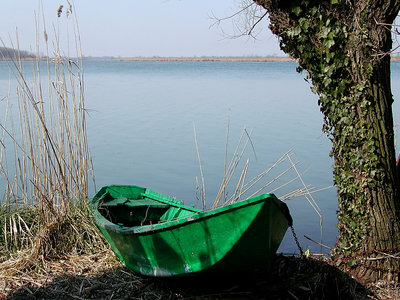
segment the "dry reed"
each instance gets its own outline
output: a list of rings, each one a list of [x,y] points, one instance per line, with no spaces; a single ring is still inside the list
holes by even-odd
[[[5,194],[1,209],[0,223],[1,229],[0,236],[4,245],[0,252],[4,259],[19,250],[19,268],[28,269],[37,268],[36,260],[74,253],[90,252],[91,248],[102,249],[104,244],[89,216],[89,211],[87,202],[89,185],[92,177],[90,173],[93,169],[91,157],[87,142],[83,77],[83,65],[79,37],[79,30],[76,19],[72,12],[72,7],[67,0],[69,7],[65,13],[68,26],[72,26],[74,34],[72,55],[69,45],[67,54],[63,54],[61,47],[62,42],[56,27],[53,27],[54,38],[50,39],[43,20],[42,24],[36,19],[36,58],[26,62],[20,58],[7,61],[12,78],[2,120],[0,124],[0,173],[5,182]],[[19,54],[18,35],[16,46],[11,42],[13,47]],[[41,57],[41,45],[44,45],[45,56]],[[9,269],[4,264],[0,276]],[[67,44],[72,41],[66,36]]]
[[[247,199],[263,193],[278,193],[283,191],[283,194],[277,196],[282,200],[287,200],[295,197],[304,196],[310,205],[318,215],[322,227],[322,218],[321,211],[317,203],[311,194],[331,187],[326,187],[318,189],[305,184],[302,175],[306,172],[300,173],[297,167],[298,162],[293,160],[295,154],[293,150],[290,150],[285,153],[267,168],[252,178],[248,179],[248,172],[251,158],[247,158],[242,168],[239,167],[249,145],[251,146],[255,159],[257,160],[256,152],[251,139],[252,131],[245,128],[242,131],[231,158],[228,163],[230,125],[230,121],[228,117],[227,125],[224,158],[224,172],[220,186],[215,199],[210,208],[222,206],[236,202],[242,199]],[[204,174],[201,162],[196,129],[194,124],[194,137],[200,172],[201,183],[196,177],[196,190],[200,197],[204,209],[206,209],[206,199]],[[292,185],[300,183],[300,187],[293,188]],[[238,176],[237,169],[241,169]],[[236,177],[236,184],[232,183]],[[231,191],[233,191],[230,196],[227,194]]]

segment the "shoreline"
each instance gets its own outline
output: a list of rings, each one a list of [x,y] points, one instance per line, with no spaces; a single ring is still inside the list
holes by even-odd
[[[277,57],[273,56],[269,57],[231,57],[203,56],[201,57],[129,57],[113,58],[109,58],[110,60],[119,61],[168,61],[189,62],[191,61],[196,62],[291,62],[296,60],[289,57]],[[87,59],[91,58],[84,58]]]
[[[148,62],[152,61],[157,62],[296,62],[296,59],[286,56],[270,56],[262,57],[254,56],[256,57],[236,56],[225,56],[212,56],[190,57],[160,57],[155,57],[83,57],[82,60],[85,61],[138,61],[136,62],[144,61]],[[30,57],[25,58],[21,58],[20,61],[34,61],[36,60],[45,61],[49,58],[44,57],[36,58]],[[391,59],[392,62],[400,62],[400,56],[392,56]],[[11,61],[14,59],[8,59],[0,58],[0,61]],[[50,58],[51,61],[54,58]]]
[[[296,62],[297,60],[288,56],[271,56],[261,57],[231,56],[220,56],[202,56],[200,57],[103,57],[105,58],[99,57],[85,57],[84,60],[100,60],[123,61],[161,61],[192,62]],[[400,56],[392,56],[391,59],[392,62],[396,62],[400,61]]]

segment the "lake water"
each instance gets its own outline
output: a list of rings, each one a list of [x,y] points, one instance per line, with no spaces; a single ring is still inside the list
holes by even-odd
[[[89,110],[88,123],[88,136],[90,149],[93,157],[97,188],[110,184],[132,184],[147,187],[164,194],[173,196],[191,205],[201,205],[196,198],[196,176],[200,175],[193,128],[195,124],[205,183],[207,204],[211,205],[216,195],[223,176],[227,121],[230,120],[229,152],[231,156],[244,126],[249,133],[252,128],[251,144],[246,151],[242,164],[249,157],[250,163],[247,177],[251,178],[270,166],[288,150],[293,149],[299,172],[306,171],[302,176],[305,183],[317,188],[332,186],[332,159],[328,156],[331,146],[327,136],[321,132],[323,119],[317,104],[317,98],[310,90],[310,85],[304,81],[304,74],[295,73],[296,64],[291,62],[145,62],[123,61],[85,61],[84,76],[86,105]],[[304,197],[297,197],[286,201],[294,219],[294,226],[303,248],[309,248],[314,252],[321,252],[320,247],[305,239],[304,234],[320,242],[320,218]],[[336,235],[336,216],[337,202],[335,189],[331,188],[312,195],[320,207],[323,218],[323,244],[334,246]],[[4,62],[0,62],[0,99],[6,95],[9,78],[8,70]],[[399,99],[400,63],[392,63],[393,94],[395,99]],[[298,251],[289,230],[279,250],[289,254]],[[294,177],[295,173],[291,171],[286,177],[279,180],[268,191]],[[269,181],[288,166],[284,165],[264,181]],[[396,101],[394,108],[396,121],[398,119],[399,105]],[[298,181],[290,185],[291,190],[303,186]],[[289,188],[275,193],[279,196],[287,192]],[[233,193],[234,185],[229,193]]]

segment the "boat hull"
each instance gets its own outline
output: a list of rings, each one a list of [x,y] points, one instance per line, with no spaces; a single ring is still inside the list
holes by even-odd
[[[92,201],[95,209],[94,214],[96,223],[118,257],[126,266],[143,275],[165,277],[190,274],[195,274],[201,272],[230,272],[269,268],[272,260],[291,221],[291,218],[286,205],[270,193],[208,211],[201,211],[178,205],[183,209],[187,208],[188,212],[184,216],[164,221],[158,224],[151,224],[139,226],[122,226],[109,221],[96,208],[96,200]]]

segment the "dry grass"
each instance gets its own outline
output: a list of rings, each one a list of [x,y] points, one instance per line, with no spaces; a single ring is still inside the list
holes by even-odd
[[[44,20],[35,24],[37,33],[36,58],[28,62],[19,59],[7,61],[12,79],[7,100],[1,103],[4,107],[4,115],[0,124],[0,173],[5,181],[6,189],[1,210],[1,237],[4,244],[0,252],[22,250],[28,247],[32,249],[30,258],[66,253],[75,247],[84,248],[78,240],[83,233],[76,228],[85,228],[90,234],[92,225],[86,222],[88,191],[91,176],[90,172],[93,168],[87,142],[83,77],[83,68],[79,40],[79,32],[76,20],[72,14],[72,7],[67,0],[69,6],[65,12],[66,26],[72,26],[75,38],[71,40],[68,36],[64,39],[73,46],[68,46],[68,53],[64,54],[61,48],[62,41],[56,26],[53,27],[53,39],[46,28]],[[45,59],[39,55],[44,51],[46,55]],[[13,48],[18,49],[18,40]],[[63,246],[58,242],[63,240]]]
[[[346,275],[330,265],[328,260],[312,259],[303,259],[292,257],[278,256],[270,272],[260,272],[248,274],[235,274],[221,277],[194,277],[167,279],[140,277],[122,265],[110,250],[105,250],[95,254],[73,255],[68,255],[56,260],[44,260],[37,262],[35,269],[16,270],[10,266],[8,272],[2,271],[0,275],[0,298],[9,299],[395,299],[396,291],[388,289],[377,289],[374,293],[364,288]],[[11,260],[8,265],[13,265]]]
[[[11,75],[10,88],[7,100],[2,102],[4,114],[0,123],[0,171],[5,183],[5,196],[0,206],[0,246],[0,282],[4,281],[10,283],[11,288],[17,283],[15,278],[21,278],[21,274],[26,274],[31,282],[35,281],[28,276],[41,276],[52,271],[46,268],[49,260],[67,255],[87,254],[105,249],[105,245],[90,217],[87,201],[92,166],[90,153],[87,144],[83,79],[83,66],[80,53],[79,32],[76,20],[71,16],[72,8],[69,3],[65,16],[75,35],[75,39],[65,39],[73,44],[74,54],[64,54],[61,48],[61,40],[56,26],[53,27],[54,37],[51,42],[44,22],[36,21],[37,42],[36,49],[36,58],[28,62],[19,58],[7,61]],[[39,57],[43,50],[47,58]],[[18,51],[18,38],[14,48]]]
[[[74,271],[76,275],[80,275],[84,264],[89,262],[92,258],[99,262],[95,264],[91,263],[89,268],[92,272],[96,272],[101,268],[108,268],[107,262],[112,260],[109,250],[94,224],[86,208],[74,206],[70,211],[69,215],[60,220],[44,224],[40,224],[41,220],[40,214],[33,209],[27,209],[33,216],[29,217],[30,222],[25,223],[27,229],[30,233],[29,242],[18,247],[9,248],[2,252],[0,258],[0,294],[0,298],[4,298],[9,294],[21,288],[26,291],[31,290],[24,285],[29,284],[36,288],[41,286],[49,280],[53,280],[55,276],[59,276],[62,274],[71,274],[70,272]],[[9,218],[18,218],[20,213],[25,214],[25,211],[15,211]],[[8,233],[3,238],[13,238]],[[23,232],[18,234],[23,236]],[[104,253],[108,254],[103,257]],[[17,236],[18,239],[22,237]]]
[[[33,261],[28,261],[29,254],[26,255],[26,259],[22,262],[21,258],[24,254],[20,253],[16,259],[11,259],[1,264],[0,279],[3,286],[0,287],[0,298],[14,297],[17,295],[24,295],[30,298],[38,289],[42,288],[51,282],[54,289],[50,288],[49,294],[62,296],[64,292],[73,294],[74,283],[70,282],[69,291],[65,290],[64,282],[58,278],[76,277],[77,278],[94,277],[105,270],[109,270],[118,267],[119,263],[109,249],[95,254],[68,255],[56,260],[40,259]],[[14,293],[15,295],[9,296]]]

